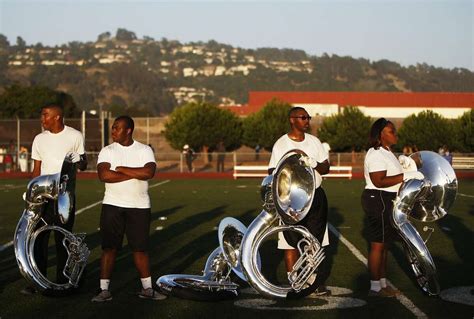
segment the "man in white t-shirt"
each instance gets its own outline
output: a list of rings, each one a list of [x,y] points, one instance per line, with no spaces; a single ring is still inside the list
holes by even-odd
[[[308,214],[298,225],[303,225],[314,235],[323,246],[327,246],[329,243],[327,225],[327,218],[328,210],[327,199],[324,191],[321,186],[322,180],[321,175],[329,173],[329,167],[328,152],[326,151],[318,138],[307,133],[310,127],[310,122],[311,118],[303,107],[292,107],[289,112],[290,132],[279,138],[273,147],[268,170],[269,174],[271,174],[282,157],[291,150],[301,150],[310,158],[309,163],[315,170],[316,180],[316,189],[312,206]],[[293,247],[296,243],[296,239],[293,232],[279,232],[278,248],[285,250],[285,259],[286,267],[288,272],[292,271],[294,265],[299,257],[299,251]],[[318,287],[317,294],[322,295],[327,295],[331,293],[325,286],[325,281],[329,275],[329,266],[326,259],[319,267],[318,271],[318,275],[315,283]]]
[[[81,170],[85,170],[87,166],[87,160],[84,148],[84,139],[82,133],[64,124],[63,111],[62,107],[56,104],[49,104],[41,108],[41,121],[44,131],[35,137],[32,146],[32,158],[34,162],[32,177],[43,175],[55,174],[61,172],[62,165],[66,155],[72,163],[76,163],[77,167]],[[66,224],[61,224],[55,215],[54,206],[54,202],[50,201],[46,203],[43,218],[49,224],[53,224],[61,227],[71,232],[72,230],[75,218],[75,176],[71,176],[72,178],[68,181],[67,188],[72,197],[72,210]],[[36,243],[34,249],[35,260],[41,273],[46,276],[47,271],[48,251],[48,244],[50,232],[42,232],[36,239]],[[68,279],[63,274],[63,270],[68,257],[68,253],[62,243],[64,236],[61,232],[54,231],[57,255],[57,266],[56,277],[57,283],[67,283]],[[25,294],[30,294],[37,291],[31,286],[20,291]],[[37,229],[45,224],[41,222],[37,224]]]
[[[133,119],[128,116],[121,116],[116,118],[112,126],[112,134],[113,143],[103,148],[99,154],[97,167],[99,178],[105,185],[105,193],[103,201],[100,223],[100,229],[102,240],[102,251],[100,271],[100,292],[90,301],[95,302],[103,302],[113,300],[109,288],[110,280],[117,253],[122,247],[123,235],[127,235],[128,243],[133,253],[133,257],[136,268],[138,270],[143,288],[138,294],[140,298],[156,300],[161,300],[167,298],[153,289],[149,266],[148,245],[151,211],[150,199],[148,193],[148,180],[154,177],[156,166],[154,154],[150,147],[134,140],[132,136],[134,128]]]

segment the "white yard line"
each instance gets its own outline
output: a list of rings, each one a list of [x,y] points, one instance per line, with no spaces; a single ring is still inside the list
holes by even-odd
[[[13,245],[13,241],[11,241],[5,244],[0,246],[0,252],[8,248]]]
[[[103,202],[101,200],[80,209],[76,211],[76,215],[78,215],[85,211],[98,205]],[[8,248],[13,245],[13,241],[12,241],[0,246],[0,252]],[[153,188],[164,184],[169,182],[171,180],[164,180],[166,181],[162,181],[149,186],[149,188]]]
[[[474,195],[470,195],[466,194],[458,193],[459,196],[466,197],[474,198]]]
[[[5,191],[21,188],[26,188],[26,186],[24,185],[4,185],[0,186],[0,191]]]
[[[336,229],[333,225],[329,224],[329,230],[350,250],[353,255],[367,267],[368,261],[366,257],[350,242]],[[403,306],[404,306],[418,318],[428,318],[428,316],[420,309],[408,298],[403,294],[401,294],[396,297]],[[397,289],[391,282],[387,282],[396,289]]]

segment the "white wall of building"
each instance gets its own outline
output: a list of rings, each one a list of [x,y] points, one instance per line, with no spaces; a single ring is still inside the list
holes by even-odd
[[[433,108],[425,107],[374,107],[358,106],[359,109],[367,116],[374,118],[384,117],[391,118],[405,118],[413,114],[417,114],[423,111],[430,110],[441,115],[446,118],[453,119],[460,117],[464,113],[471,110],[467,107],[446,108],[440,107]],[[330,116],[338,113],[340,107],[336,104],[314,104],[294,103],[293,105],[305,108],[310,116]]]

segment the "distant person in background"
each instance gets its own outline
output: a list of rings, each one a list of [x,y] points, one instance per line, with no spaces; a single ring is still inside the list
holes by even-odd
[[[217,172],[224,172],[224,168],[225,156],[226,149],[223,141],[221,140],[217,145],[216,149],[217,155]]]
[[[63,108],[56,104],[48,104],[42,108],[41,115],[41,121],[44,131],[35,137],[32,146],[32,158],[34,162],[32,177],[43,175],[55,174],[61,172],[62,166],[66,156],[70,162],[75,163],[80,170],[85,170],[87,166],[87,160],[84,148],[84,139],[82,133],[68,126],[64,125]],[[48,201],[45,206],[45,211],[43,218],[48,224],[52,224],[60,227],[72,232],[75,218],[75,179],[70,179],[67,184],[67,189],[71,196],[72,207],[69,218],[66,224],[62,224],[57,218],[55,212],[55,201]],[[47,273],[49,231],[45,231],[38,235],[34,249],[34,254],[35,260],[41,273],[46,277]],[[63,271],[65,265],[69,254],[63,244],[64,235],[56,230],[54,233],[57,258],[56,279],[59,284],[67,283],[68,279],[64,276]],[[37,292],[33,287],[29,286],[21,291],[24,294],[31,294]],[[37,228],[43,227],[44,223],[39,221]]]
[[[22,146],[20,147],[19,158],[19,167],[21,172],[27,172],[28,170],[28,150],[26,147]]]
[[[4,171],[10,173],[8,172],[12,172],[13,164],[13,158],[11,154],[9,153],[8,149],[9,148],[5,149],[5,153],[3,157]]]
[[[380,118],[373,123],[370,132],[367,151],[364,163],[364,173],[366,185],[361,197],[361,202],[367,222],[365,232],[370,245],[368,263],[370,278],[370,289],[368,295],[372,297],[393,297],[401,293],[387,284],[386,268],[389,244],[400,239],[390,220],[393,208],[393,203],[402,182],[411,179],[424,179],[423,173],[416,171],[404,171],[404,166],[409,167],[411,159],[402,154],[398,160],[390,148],[397,143],[398,139],[394,124],[384,118]]]
[[[259,159],[259,153],[261,149],[260,145],[258,143],[255,147],[255,160],[258,161]]]
[[[194,150],[191,148],[190,148],[188,144],[187,144],[183,146],[183,150],[182,152],[185,158],[186,163],[188,170],[188,172],[194,172],[193,162],[196,157]]]
[[[448,146],[446,145],[443,146],[444,151],[443,158],[444,158],[448,161],[451,166],[452,164],[452,154],[451,154]]]
[[[6,152],[6,148],[2,147],[0,147],[0,164],[4,165],[3,166],[3,171],[5,170],[4,163],[4,159]]]

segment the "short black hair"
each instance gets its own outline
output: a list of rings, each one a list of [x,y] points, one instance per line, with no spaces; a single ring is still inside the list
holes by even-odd
[[[64,114],[64,110],[63,106],[58,103],[54,102],[49,102],[45,104],[41,107],[41,111],[42,110],[46,108],[53,108],[59,111],[60,116],[62,117]]]
[[[288,112],[288,118],[290,118],[294,113],[294,112],[302,110],[306,112],[307,112],[306,109],[302,108],[304,107],[294,106],[296,107],[292,107]]]
[[[121,115],[114,120],[117,121],[122,121],[126,124],[126,128],[129,129],[131,129],[132,134],[134,130],[134,122],[132,118],[130,116],[126,115]]]
[[[381,133],[385,127],[389,124],[393,124],[392,122],[384,118],[378,118],[372,125],[370,130],[368,143],[367,148],[368,149],[373,148],[377,149],[380,147],[381,143],[380,139]]]

